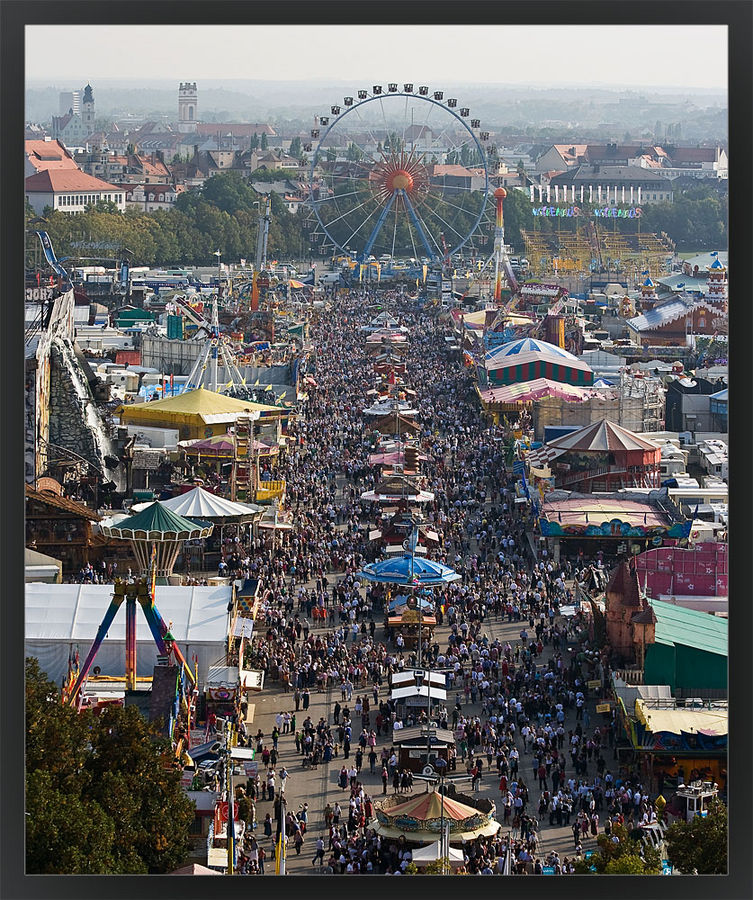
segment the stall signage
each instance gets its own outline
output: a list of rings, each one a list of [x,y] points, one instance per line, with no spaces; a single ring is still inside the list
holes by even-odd
[[[587,686],[589,690],[595,690],[601,688],[601,681],[597,679],[595,680],[591,680],[587,682]]]
[[[555,874],[555,867],[553,866],[543,866],[542,869],[542,873],[545,875],[551,875]]]
[[[244,774],[248,777],[255,777],[258,773],[258,761],[244,761]]]
[[[592,210],[592,217],[633,218],[638,218],[642,216],[642,207],[636,207],[624,208],[616,207],[603,207]],[[533,207],[532,212],[534,216],[543,217],[577,217],[581,216],[582,212],[581,208],[576,206],[565,207],[543,206],[541,207]]]
[[[609,713],[611,710],[611,702],[605,702],[603,703],[597,704],[596,709],[596,714],[605,713]]]

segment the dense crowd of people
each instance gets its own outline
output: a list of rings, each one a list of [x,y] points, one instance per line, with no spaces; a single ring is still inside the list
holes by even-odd
[[[406,382],[417,391],[422,487],[434,497],[420,512],[439,540],[431,555],[457,571],[462,579],[434,590],[431,599],[438,624],[450,628],[445,647],[435,640],[424,648],[423,659],[446,672],[448,702],[438,707],[435,723],[456,732],[451,768],[467,772],[472,792],[493,778],[498,790],[497,812],[502,828],[497,836],[465,842],[461,871],[486,874],[502,873],[509,848],[511,872],[539,873],[545,865],[563,874],[572,872],[586,842],[620,824],[637,825],[656,816],[640,781],[613,772],[615,732],[612,720],[589,721],[587,682],[604,676],[603,661],[596,652],[570,652],[583,638],[579,616],[563,618],[560,608],[574,604],[573,578],[585,579],[587,561],[557,564],[530,543],[531,524],[515,505],[516,479],[506,464],[508,428],[485,424],[479,413],[469,375],[446,357],[443,323],[403,302],[397,293],[381,292],[379,298],[409,331]],[[248,782],[246,800],[250,808],[276,794],[279,737],[290,734],[302,767],[337,766],[344,799],[324,808],[325,836],[316,839],[311,862],[322,872],[402,874],[412,859],[405,839],[382,838],[373,828],[374,803],[362,781],[362,769],[381,778],[381,794],[411,792],[412,773],[399,768],[391,736],[399,711],[387,694],[394,674],[416,662],[416,653],[385,628],[385,588],[358,579],[363,564],[379,556],[366,537],[381,513],[378,504],[361,499],[380,479],[379,467],[368,465],[376,440],[364,410],[376,378],[362,329],[373,314],[371,291],[361,288],[341,297],[311,325],[313,352],[309,369],[316,383],[290,431],[273,477],[286,479],[286,499],[297,528],[272,552],[258,541],[237,545],[227,559],[230,575],[258,580],[263,603],[253,642],[246,644],[244,666],[264,671],[266,679],[287,697],[270,736],[240,733],[242,742],[254,745],[266,771]],[[574,848],[569,856],[538,852],[543,827],[572,826]],[[298,856],[306,840],[308,807],[286,813],[288,844]],[[263,872],[262,838],[250,828],[241,871]],[[491,622],[513,624],[519,637],[513,642],[491,638]],[[329,715],[314,717],[308,712],[312,694],[326,693]],[[272,856],[279,803],[262,823]]]

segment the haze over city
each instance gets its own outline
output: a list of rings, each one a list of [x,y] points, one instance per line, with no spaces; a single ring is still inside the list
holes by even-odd
[[[681,87],[685,90],[727,90],[727,28],[723,26],[562,26],[448,25],[387,25],[148,26],[74,26],[86,54],[56,52],[65,38],[66,26],[32,26],[26,30],[26,80],[60,85],[68,80],[90,79],[146,82],[168,78],[308,81],[312,79],[342,81],[345,72],[350,80],[396,77],[501,85],[609,87]]]

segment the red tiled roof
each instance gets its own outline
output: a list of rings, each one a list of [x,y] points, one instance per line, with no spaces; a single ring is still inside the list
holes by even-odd
[[[59,141],[25,140],[25,152],[30,163],[39,171],[51,169],[78,169],[78,167],[70,154]]]
[[[584,155],[587,149],[588,144],[555,144],[554,147],[565,159],[576,159],[580,156]],[[571,148],[574,152],[570,152]]]
[[[433,177],[446,176],[470,177],[472,173],[465,166],[454,164],[436,164],[431,167],[431,173]]]
[[[30,176],[25,179],[25,190],[34,192],[97,191],[95,192],[119,190],[116,186],[84,173],[76,168],[75,170],[63,169],[42,171]]]
[[[73,117],[72,113],[68,113],[63,116],[53,116],[52,119],[53,127],[56,127],[60,130],[64,129],[66,125],[70,122]]]

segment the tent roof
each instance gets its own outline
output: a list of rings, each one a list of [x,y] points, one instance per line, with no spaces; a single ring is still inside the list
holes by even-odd
[[[30,548],[25,548],[24,555],[24,562],[25,566],[45,566],[54,565],[62,569],[62,561],[58,559]]]
[[[510,358],[510,362],[518,362],[517,358],[524,354],[532,353],[549,357],[558,357],[569,362],[578,361],[577,357],[568,351],[548,342],[527,337],[505,343],[486,352],[485,357],[487,368],[494,368],[488,364],[492,361],[497,362],[502,359]]]
[[[203,519],[212,519],[250,517],[262,511],[261,507],[255,505],[235,502],[226,499],[205,490],[198,486],[192,490],[165,501],[161,501],[161,506],[179,516]]]
[[[638,698],[635,702],[635,711],[638,719],[645,724],[648,730],[653,734],[664,732],[675,734],[701,732],[707,735],[728,735],[728,710],[723,708],[703,709],[695,709],[684,707],[667,709],[657,708]],[[711,618],[709,614],[701,613]]]
[[[461,576],[450,568],[440,563],[416,556],[413,560],[408,554],[404,556],[366,565],[359,574],[367,580],[407,585],[413,582],[426,585],[445,583],[458,580]]]
[[[427,685],[422,685],[419,689],[414,684],[410,686],[393,688],[390,695],[390,699],[397,700],[417,696],[438,701],[446,701],[447,697],[447,693],[444,687],[439,687],[432,685],[430,693]],[[436,620],[424,617],[424,622],[428,624],[434,624]]]
[[[210,455],[215,454],[229,456],[235,456],[235,444],[233,435],[226,433],[209,437],[183,441],[178,442],[178,446],[191,455],[195,454]],[[251,447],[252,451],[259,451],[263,456],[278,449],[255,439]]]
[[[211,534],[212,525],[203,522],[199,523],[183,517],[175,512],[160,501],[155,501],[137,514],[114,525],[101,526],[104,533],[108,536],[130,538],[138,532],[146,533],[151,537],[156,534],[163,535],[175,535],[197,537],[204,537]]]
[[[141,417],[145,413],[147,418],[162,419],[165,413],[176,415],[206,417],[226,414],[232,417],[245,411],[258,412],[264,417],[284,414],[284,410],[277,407],[252,402],[235,398],[200,387],[194,390],[184,392],[176,396],[157,401],[120,407],[120,413],[127,416],[134,415]]]
[[[609,451],[620,450],[625,451],[648,450],[658,450],[658,445],[639,436],[621,426],[604,419],[549,442],[547,446],[562,450],[577,451]]]
[[[440,819],[442,815],[442,795],[435,791],[429,791],[410,798],[404,802],[390,807],[385,811],[392,817],[412,817],[420,822],[432,819]],[[478,810],[449,796],[445,795],[444,800],[444,819],[459,822],[478,815]]]
[[[593,391],[588,388],[566,384],[545,378],[538,378],[534,380],[496,387],[491,387],[478,390],[482,401],[489,403],[524,403],[548,397],[561,398],[570,401],[584,400],[593,395]]]
[[[221,875],[218,871],[199,864],[191,864],[177,869],[167,874],[170,875]]]
[[[656,618],[655,635],[656,644],[679,645],[726,657],[728,653],[728,620],[699,610],[687,609],[677,605],[657,600],[648,600]]]
[[[413,850],[411,855],[413,863],[426,863],[441,859],[442,851],[440,841],[436,841],[428,845]],[[448,849],[448,859],[453,863],[462,864],[464,861],[464,854],[462,850],[451,846]]]
[[[30,583],[25,586],[25,637],[27,641],[74,641],[88,646],[93,640],[113,594],[113,585],[71,584],[42,584]],[[227,607],[232,595],[232,586],[199,587],[158,585],[156,589],[156,606],[179,644],[223,644],[227,638]],[[115,617],[105,637],[105,642],[125,642],[125,613],[121,611]],[[138,615],[136,619],[136,641],[149,643],[154,640],[145,616]]]

